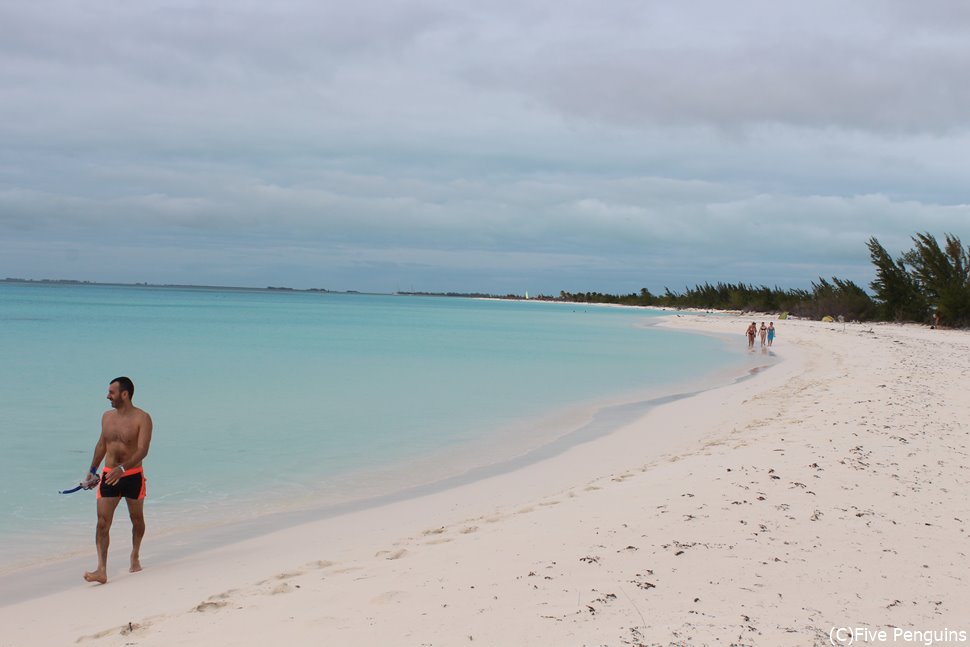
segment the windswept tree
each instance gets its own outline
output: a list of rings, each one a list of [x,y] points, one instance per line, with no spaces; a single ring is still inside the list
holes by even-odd
[[[871,319],[876,308],[872,300],[861,287],[850,280],[843,280],[833,276],[832,283],[820,277],[817,283],[812,283],[812,291],[807,298],[794,305],[792,312],[797,315],[815,319],[819,319],[826,315],[836,317],[841,316],[848,320],[854,320],[863,321]]]
[[[970,259],[959,238],[951,234],[946,234],[943,248],[930,233],[918,233],[913,238],[916,247],[903,255],[903,261],[911,267],[914,278],[930,303],[935,308],[943,322],[952,325],[967,325],[970,321]]]
[[[876,269],[876,278],[870,283],[870,287],[874,292],[882,319],[898,321],[925,321],[928,316],[928,306],[917,280],[908,272],[902,259],[894,260],[876,238],[872,237],[867,243],[872,262]]]
[[[871,260],[876,270],[876,278],[869,284],[875,298],[851,281],[834,277],[829,281],[820,277],[811,290],[770,288],[741,283],[698,284],[678,294],[666,287],[662,295],[653,295],[645,288],[638,293],[619,295],[596,293],[560,293],[560,300],[597,303],[615,303],[631,305],[655,305],[763,312],[787,312],[799,316],[818,319],[826,315],[861,321],[873,319],[926,322],[933,311],[938,313],[942,323],[957,326],[970,326],[970,249],[964,248],[958,237],[948,233],[942,247],[930,233],[919,233],[913,236],[914,248],[894,259],[874,236],[867,243]]]

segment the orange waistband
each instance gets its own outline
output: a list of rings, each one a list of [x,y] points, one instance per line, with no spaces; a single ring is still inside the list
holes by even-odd
[[[137,474],[144,473],[143,466],[137,466],[139,467],[125,469],[124,476],[128,476]],[[104,471],[109,472],[118,466],[110,467],[105,466]]]

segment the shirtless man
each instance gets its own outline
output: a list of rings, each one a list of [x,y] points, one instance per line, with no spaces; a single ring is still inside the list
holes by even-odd
[[[102,432],[94,450],[90,471],[84,483],[87,490],[98,486],[96,544],[99,563],[94,571],[84,573],[83,578],[89,582],[107,583],[106,567],[110,530],[115,510],[121,499],[125,498],[132,525],[132,548],[129,572],[140,571],[139,551],[145,528],[143,510],[146,491],[142,463],[148,452],[152,434],[152,421],[148,413],[134,406],[131,401],[135,387],[128,377],[118,377],[110,382],[107,397],[113,409],[104,413],[102,419]],[[97,470],[103,458],[105,463],[101,478],[97,478]]]

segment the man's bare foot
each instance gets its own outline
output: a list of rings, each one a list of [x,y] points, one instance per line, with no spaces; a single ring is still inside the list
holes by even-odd
[[[138,572],[142,570],[142,567],[139,560],[138,556],[132,556],[131,559],[129,572],[132,573]]]
[[[97,570],[92,572],[85,572],[83,576],[84,580],[88,582],[97,582],[103,584],[107,584],[107,577],[105,572]]]

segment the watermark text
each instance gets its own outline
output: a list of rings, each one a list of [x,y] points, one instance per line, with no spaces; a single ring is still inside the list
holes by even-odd
[[[909,644],[930,647],[938,645],[960,645],[968,643],[968,634],[967,630],[943,629],[924,630],[894,627],[889,629],[878,629],[867,627],[832,627],[829,632],[829,639],[832,645],[836,647],[857,644]]]

